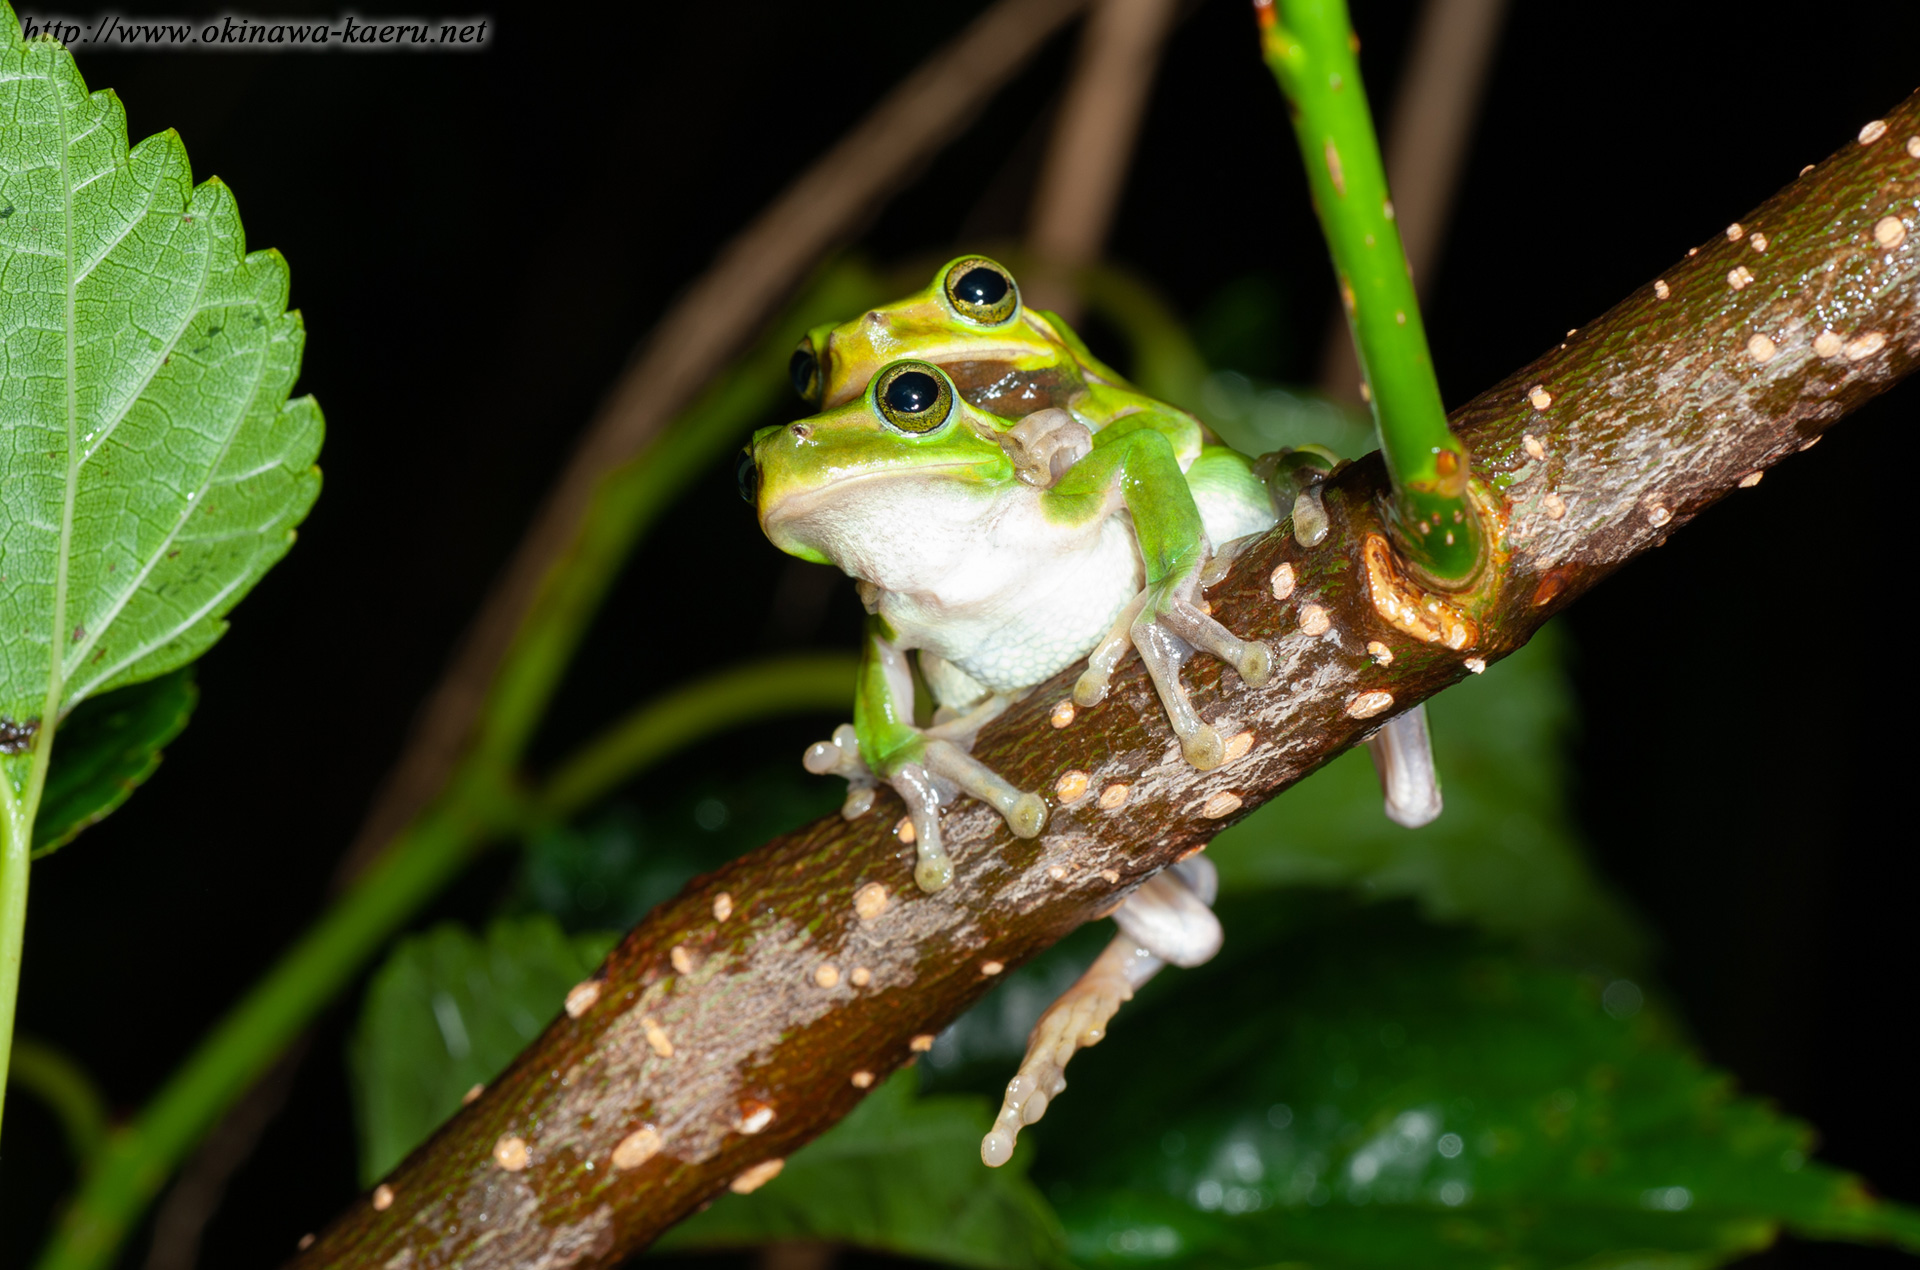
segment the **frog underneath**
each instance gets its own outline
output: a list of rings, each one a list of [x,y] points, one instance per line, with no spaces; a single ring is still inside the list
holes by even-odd
[[[1223,658],[1257,686],[1271,671],[1266,646],[1233,636],[1199,608],[1199,587],[1214,545],[1271,527],[1279,517],[1250,460],[1216,443],[1194,417],[1138,392],[1098,361],[1056,316],[1023,308],[1011,275],[985,257],[963,257],[943,268],[927,289],[847,323],[812,331],[792,359],[794,387],[823,412],[811,419],[757,433],[741,471],[768,536],[784,550],[855,575],[870,613],[852,726],[808,750],[808,767],[849,778],[848,814],[864,812],[878,778],[900,792],[914,824],[920,886],[935,891],[952,876],[939,834],[939,808],[963,790],[997,807],[1017,835],[1032,837],[1044,827],[1045,803],[1009,785],[967,753],[979,728],[1030,687],[1086,655],[1076,699],[1094,704],[1129,646],[1140,652],[1188,760],[1203,769],[1221,762],[1222,741],[1191,706],[1178,672],[1196,648]],[[1198,858],[1145,884],[1116,915],[1124,934],[1042,1021],[983,1155],[990,1164],[1006,1159],[1019,1126],[1040,1117],[1073,1050],[1098,1041],[1115,1008],[1163,963],[1198,965],[1220,946],[1211,868]],[[930,727],[914,726],[911,650],[939,707]]]

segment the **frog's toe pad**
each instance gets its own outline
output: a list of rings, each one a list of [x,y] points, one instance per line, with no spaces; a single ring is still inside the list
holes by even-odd
[[[809,746],[803,755],[803,765],[807,771],[815,775],[832,775],[842,759],[839,748],[832,741],[818,741]]]
[[[1211,770],[1220,767],[1225,759],[1225,745],[1218,731],[1209,725],[1201,724],[1193,731],[1181,738],[1182,752],[1188,763],[1198,770]]]
[[[851,724],[841,724],[829,739],[811,744],[803,754],[802,761],[806,770],[816,775],[838,775],[851,781],[857,780],[871,783],[872,775],[860,753],[856,730]]]
[[[952,882],[953,870],[951,859],[945,856],[933,857],[923,855],[917,862],[914,871],[915,882],[922,891],[932,894],[944,889]]]
[[[1090,707],[1098,704],[1105,699],[1109,686],[1109,676],[1090,668],[1077,679],[1073,692],[1073,701],[1080,707]]]
[[[1051,1098],[1064,1090],[1067,1084],[1057,1068],[1047,1067],[1030,1072],[1025,1066],[1009,1085],[1001,1114],[994,1129],[983,1138],[981,1145],[981,1159],[989,1167],[999,1168],[1011,1159],[1020,1128],[1037,1121],[1043,1116]]]
[[[1010,829],[1018,838],[1029,839],[1037,837],[1045,827],[1047,820],[1047,808],[1045,802],[1034,793],[1023,793],[1006,813],[1005,818]]]
[[[1242,656],[1237,664],[1237,669],[1242,679],[1251,687],[1258,688],[1264,686],[1271,679],[1273,672],[1273,661],[1270,649],[1263,641],[1251,640],[1246,642]]]

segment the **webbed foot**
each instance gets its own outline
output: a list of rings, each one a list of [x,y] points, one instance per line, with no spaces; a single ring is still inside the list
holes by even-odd
[[[935,739],[927,743],[924,764],[904,763],[887,781],[907,806],[917,853],[915,881],[922,890],[931,893],[944,889],[952,881],[953,865],[944,845],[939,809],[962,790],[996,808],[1016,837],[1034,838],[1044,829],[1047,813],[1045,803],[1033,793],[1018,790],[952,743]]]
[[[1017,789],[967,752],[979,728],[1006,708],[1006,698],[995,698],[984,705],[932,728],[916,729],[924,739],[922,762],[901,764],[886,780],[907,806],[917,857],[915,881],[925,892],[941,891],[952,879],[952,862],[945,849],[940,822],[940,809],[963,791],[994,807],[1016,837],[1037,838],[1047,822],[1047,804],[1035,793]],[[842,775],[850,786],[841,814],[851,820],[870,810],[879,780],[861,757],[856,730],[843,724],[829,740],[810,745],[802,760],[809,771],[819,775]]]
[[[803,754],[803,766],[814,775],[837,775],[848,781],[848,791],[842,807],[843,819],[855,820],[871,809],[878,781],[861,757],[855,727],[851,724],[842,724],[835,730],[830,739],[812,744]]]
[[[1217,871],[1203,857],[1193,857],[1149,879],[1113,915],[1122,930],[1085,973],[1045,1011],[1031,1034],[1025,1058],[1007,1090],[994,1127],[982,1140],[981,1157],[990,1168],[1009,1161],[1020,1129],[1041,1119],[1053,1099],[1066,1089],[1064,1069],[1074,1054],[1105,1039],[1107,1025],[1119,1008],[1166,963],[1193,967],[1211,958],[1219,949],[1223,934],[1210,906],[1218,890]]]

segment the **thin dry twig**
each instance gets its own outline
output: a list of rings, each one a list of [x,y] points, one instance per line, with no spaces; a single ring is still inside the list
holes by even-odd
[[[1423,296],[1431,282],[1468,152],[1468,145],[1502,26],[1508,0],[1429,0],[1423,10],[1384,140],[1388,178],[1409,270]],[[1359,405],[1359,365],[1345,315],[1336,304],[1327,328],[1319,383],[1325,394]]]
[[[1035,194],[1028,243],[1033,260],[1021,284],[1029,302],[1075,319],[1079,300],[1070,280],[1075,271],[1098,261],[1112,222],[1164,41],[1174,21],[1176,0],[1099,0],[1086,20],[1072,78],[1063,97]]]
[[[342,863],[342,878],[356,876],[438,797],[469,745],[495,675],[554,567],[576,540],[594,491],[607,473],[637,455],[741,346],[823,255],[848,234],[966,122],[1087,0],[1000,0],[878,103],[873,110],[724,248],[715,263],[660,320],[607,398],[465,637]]]
[[[229,1112],[192,1157],[156,1211],[145,1270],[193,1270],[198,1263],[205,1228],[220,1207],[231,1180],[254,1151],[262,1135],[286,1103],[312,1041],[309,1036],[297,1041]]]
[[[351,1266],[613,1266],[732,1183],[748,1186],[853,1108],[866,1085],[906,1062],[995,982],[994,971],[1021,964],[1400,712],[1512,651],[1573,599],[1920,366],[1920,94],[1721,235],[1452,417],[1474,454],[1474,489],[1490,520],[1490,565],[1467,591],[1425,592],[1398,566],[1380,510],[1389,486],[1376,456],[1345,468],[1324,487],[1330,534],[1305,548],[1284,527],[1245,545],[1208,601],[1229,629],[1272,642],[1275,679],[1258,690],[1204,658],[1188,668],[1197,703],[1242,757],[1209,773],[1187,767],[1138,662],[1124,668],[1108,701],[1053,725],[1074,679],[1071,669],[1039,689],[982,733],[979,756],[1022,788],[1075,791],[1036,840],[1013,839],[994,811],[966,801],[945,822],[957,880],[935,896],[912,885],[913,850],[892,833],[900,805],[888,795],[858,821],[826,818],[695,881],[633,930],[595,976],[591,1004],[559,1019],[476,1101],[335,1222],[296,1263],[303,1270]]]

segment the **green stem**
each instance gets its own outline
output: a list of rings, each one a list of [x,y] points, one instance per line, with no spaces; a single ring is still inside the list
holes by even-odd
[[[507,783],[469,781],[450,802],[482,807],[492,814],[483,819],[432,812],[400,837],[389,852],[348,890],[217,1026],[126,1130],[112,1136],[43,1258],[42,1266],[73,1270],[105,1266],[184,1155],[244,1091],[266,1071],[286,1044],[344,987],[391,934],[452,879],[487,838],[513,824],[513,813],[497,792]]]
[[[799,330],[870,304],[880,284],[864,271],[843,265],[824,274],[760,344],[726,372],[652,447],[602,481],[574,547],[562,556],[509,651],[480,723],[480,741],[456,773],[438,805],[397,837],[374,867],[356,883],[209,1034],[125,1133],[116,1136],[85,1183],[40,1263],[42,1270],[101,1270],[186,1153],[401,926],[454,877],[489,838],[531,822],[532,810],[512,789],[510,777],[588,622],[638,539],[696,473],[741,440],[750,422],[770,409],[786,389],[786,363]]]
[[[785,712],[850,707],[858,659],[843,652],[777,657],[737,667],[711,675],[638,707],[557,766],[535,799],[542,815],[559,821],[575,814],[658,759],[739,724]]]
[[[77,1167],[88,1167],[107,1139],[108,1112],[105,1100],[85,1070],[73,1059],[53,1047],[22,1038],[13,1043],[9,1080],[15,1085],[38,1096],[58,1117]]]
[[[515,639],[491,691],[482,722],[479,749],[504,766],[515,766],[543,716],[580,638],[636,542],[701,471],[744,442],[746,427],[791,398],[786,367],[800,332],[864,308],[879,299],[884,285],[865,268],[843,262],[824,272],[753,350],[723,373],[640,458],[612,472],[603,481],[577,541],[548,578],[539,599]]]
[[[4,1110],[22,959],[32,845],[33,808],[16,794],[9,771],[0,771],[0,1115]]]
[[[1391,524],[1400,549],[1434,583],[1459,587],[1473,581],[1483,564],[1485,533],[1467,491],[1467,451],[1449,429],[1386,184],[1384,167],[1359,71],[1354,36],[1344,0],[1255,0],[1266,62],[1293,106],[1293,120],[1318,215],[1329,245],[1393,489]]]

